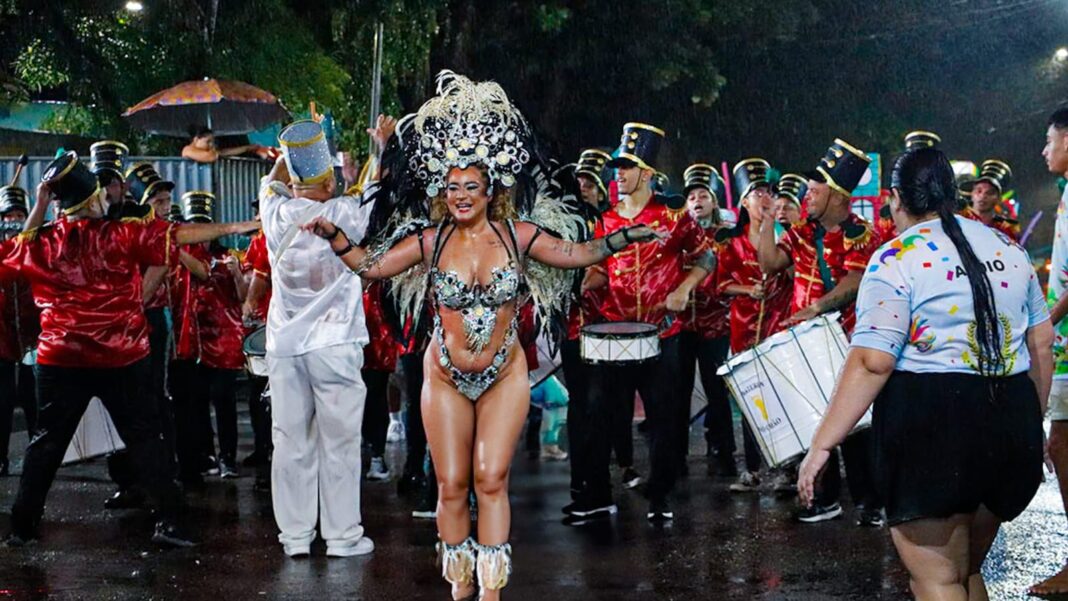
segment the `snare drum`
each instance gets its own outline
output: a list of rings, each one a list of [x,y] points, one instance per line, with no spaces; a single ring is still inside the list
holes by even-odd
[[[581,330],[580,354],[584,362],[591,364],[609,364],[618,365],[639,364],[656,358],[660,353],[660,345],[658,328],[652,324],[632,322],[611,322],[584,326]]]
[[[716,373],[723,376],[743,415],[753,432],[765,459],[770,466],[775,467],[807,452],[814,434],[829,404],[837,377],[844,363],[848,347],[847,340],[835,313],[818,317],[776,334],[754,347],[731,357]],[[862,418],[854,431],[871,425],[871,409]]]
[[[246,356],[246,363],[248,372],[254,376],[266,377],[268,374],[266,356],[266,326],[261,326],[244,338],[243,345],[243,351]]]

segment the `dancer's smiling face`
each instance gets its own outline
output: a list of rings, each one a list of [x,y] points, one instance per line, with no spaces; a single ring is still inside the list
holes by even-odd
[[[488,177],[477,166],[471,166],[465,169],[454,168],[449,172],[446,189],[446,203],[452,219],[459,224],[473,223],[486,217],[491,194],[489,188]]]

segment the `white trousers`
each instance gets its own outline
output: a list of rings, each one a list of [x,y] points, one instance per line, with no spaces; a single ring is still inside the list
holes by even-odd
[[[288,546],[307,546],[315,539],[317,518],[322,536],[329,547],[345,547],[355,545],[363,535],[360,506],[361,430],[367,391],[360,374],[363,362],[362,347],[356,344],[327,347],[294,357],[267,357],[272,399],[272,438],[274,445],[272,461],[272,499],[275,518],[280,531],[279,541]]]

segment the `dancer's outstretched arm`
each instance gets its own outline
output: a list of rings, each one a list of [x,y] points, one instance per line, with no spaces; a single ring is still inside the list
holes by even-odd
[[[328,241],[332,249],[347,266],[361,276],[370,279],[383,279],[395,276],[416,265],[423,259],[422,241],[418,235],[410,235],[380,256],[373,260],[369,260],[370,252],[365,248],[355,245],[342,230],[325,218],[319,217],[300,227],[305,231],[310,232]]]

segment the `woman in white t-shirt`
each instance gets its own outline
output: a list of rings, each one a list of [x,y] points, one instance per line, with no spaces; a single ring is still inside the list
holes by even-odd
[[[1052,330],[1039,284],[1026,251],[989,227],[953,215],[957,195],[952,168],[942,152],[929,148],[904,153],[893,168],[890,207],[900,235],[874,252],[862,282],[857,303],[858,319],[850,350],[830,405],[803,463],[798,485],[803,502],[811,502],[815,482],[828,457],[874,401],[873,429],[876,451],[875,480],[883,497],[895,547],[910,574],[912,591],[917,599],[986,599],[986,590],[979,570],[1002,521],[1013,519],[1027,507],[1042,480],[1042,416],[1050,384]]]

